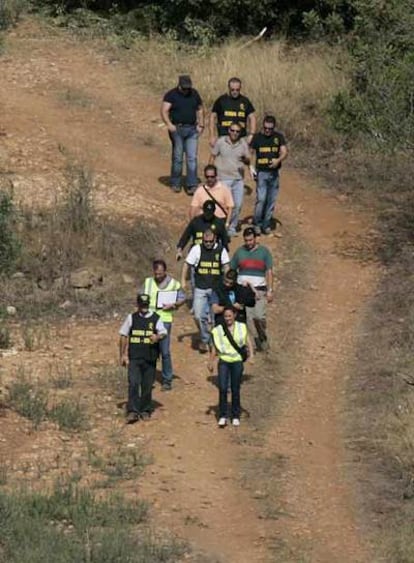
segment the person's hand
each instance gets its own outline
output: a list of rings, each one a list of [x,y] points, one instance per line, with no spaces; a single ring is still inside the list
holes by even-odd
[[[175,125],[171,123],[167,125],[167,128],[170,133],[173,133],[177,131],[177,129]]]
[[[179,261],[182,257],[182,249],[177,249],[176,254],[176,260]]]
[[[249,165],[250,163],[250,159],[244,155],[243,154],[240,158],[240,159],[245,165]]]
[[[267,302],[270,303],[273,301],[273,292],[269,290],[268,290],[266,294]]]
[[[204,126],[200,125],[197,125],[196,127],[199,137],[204,131]]]
[[[158,334],[151,334],[150,339],[152,343],[153,344],[158,343],[160,339]]]
[[[215,136],[211,136],[209,142],[211,148],[213,148],[215,145],[217,141],[217,137]]]
[[[233,308],[239,311],[243,309],[243,305],[240,304],[236,302],[233,304]]]
[[[171,303],[173,304],[164,304],[162,308],[163,308],[163,310],[167,311],[175,309],[175,303]]]
[[[182,280],[181,283],[182,290],[185,291],[187,286],[187,285],[186,281]]]
[[[275,158],[270,159],[269,168],[276,169],[279,164],[279,160]]]
[[[214,370],[214,362],[213,360],[209,360],[207,364],[207,367],[210,373],[212,373]]]
[[[251,179],[254,181],[258,180],[257,179],[257,172],[253,165],[250,165],[249,167],[249,171]]]
[[[126,355],[124,355],[120,357],[120,365],[124,367],[128,366],[128,356]]]

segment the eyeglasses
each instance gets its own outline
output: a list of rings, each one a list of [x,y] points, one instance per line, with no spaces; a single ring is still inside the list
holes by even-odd
[[[230,128],[229,131],[233,133],[240,133],[241,131],[242,130],[238,130]]]
[[[216,178],[216,175],[205,175],[205,178],[208,179],[212,179]]]
[[[264,126],[263,129],[266,130],[273,130],[274,128],[274,126],[268,127]]]

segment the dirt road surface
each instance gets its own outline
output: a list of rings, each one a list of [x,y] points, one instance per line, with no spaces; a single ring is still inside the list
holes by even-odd
[[[307,283],[302,293],[303,310],[294,366],[284,379],[279,399],[265,425],[264,440],[256,444],[247,418],[239,429],[217,430],[214,411],[218,394],[208,377],[206,358],[191,349],[189,338],[181,336],[194,330],[188,311],[179,312],[174,328],[173,354],[176,377],[173,392],[161,394],[158,385],[153,395],[159,404],[151,423],[126,427],[112,398],[94,396],[91,378],[76,380],[76,391],[88,400],[91,428],[88,439],[103,452],[109,447],[109,434],[116,432],[120,445],[143,444],[154,460],[140,479],[122,484],[123,491],[152,500],[153,522],[190,542],[201,561],[225,561],[235,563],[274,561],[306,561],[326,563],[360,563],[374,560],[358,514],[349,457],[344,444],[347,364],[353,355],[365,303],[375,288],[377,271],[336,251],[346,236],[361,237],[370,229],[370,220],[328,192],[313,186],[306,177],[286,166],[283,175],[278,215],[283,224],[294,225],[296,235],[307,244],[308,260]],[[188,196],[172,194],[159,178],[168,174],[169,145],[158,115],[159,98],[142,90],[125,60],[114,60],[105,50],[60,34],[41,31],[38,25],[28,20],[10,35],[6,53],[0,60],[0,166],[13,179],[16,199],[37,208],[51,203],[61,183],[66,150],[89,164],[98,177],[97,205],[101,211],[127,223],[140,213],[166,224],[175,237],[187,220]],[[2,358],[4,374],[23,363],[39,374],[51,362],[71,362],[87,374],[103,363],[114,364],[117,358],[117,332],[122,318],[92,321],[75,319],[54,325],[48,349]],[[69,456],[68,466],[85,453],[80,437],[63,442],[58,430],[49,427],[30,435],[24,422],[9,410],[2,419],[1,456],[18,467],[25,461],[31,466],[41,458],[46,468],[59,453]],[[273,467],[267,477],[279,483],[279,518],[262,518],[259,494],[253,494],[243,479],[242,458],[264,455],[284,458],[283,467]],[[257,360],[251,369],[253,385],[260,386],[261,371],[275,369],[271,356]],[[285,239],[271,236],[264,241],[273,251],[276,261],[284,251]],[[278,316],[278,297],[270,309],[271,333],[285,321]],[[284,552],[269,547],[278,540],[284,543]],[[174,264],[174,239],[166,262]],[[254,195],[246,197],[246,208],[251,208]],[[206,161],[207,147],[203,139],[202,160]]]

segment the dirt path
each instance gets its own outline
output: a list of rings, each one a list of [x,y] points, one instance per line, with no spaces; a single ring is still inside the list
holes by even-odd
[[[273,416],[263,450],[286,457],[287,465],[276,477],[282,484],[282,504],[289,517],[270,522],[259,518],[258,504],[241,482],[240,454],[250,447],[248,455],[255,456],[255,446],[243,445],[243,433],[217,431],[212,407],[217,403],[216,390],[208,378],[205,362],[191,349],[187,338],[174,342],[175,370],[179,376],[172,394],[154,393],[160,404],[153,421],[144,427],[125,427],[120,419],[114,422],[110,416],[95,422],[104,437],[115,424],[125,445],[137,438],[144,441],[156,461],[139,482],[140,493],[154,502],[155,521],[184,537],[214,560],[238,563],[266,561],[268,537],[280,536],[293,545],[305,543],[310,562],[365,562],[371,560],[358,525],[343,436],[346,365],[358,333],[362,305],[375,286],[375,271],[335,252],[344,232],[363,233],[368,224],[336,199],[308,186],[300,176],[290,171],[284,173],[281,203],[282,221],[295,223],[309,246],[313,265],[310,284],[303,298],[307,308],[299,350],[300,360],[285,386],[282,411]],[[38,206],[50,201],[62,175],[64,157],[58,145],[91,163],[100,178],[98,202],[102,210],[124,221],[134,217],[137,210],[167,221],[176,234],[185,220],[188,201],[185,195],[173,196],[157,179],[168,171],[164,133],[158,126],[158,101],[147,99],[128,77],[122,65],[111,65],[105,56],[63,37],[40,36],[35,25],[28,23],[13,33],[7,57],[1,61],[0,86],[1,128],[6,134],[1,139],[0,162],[14,176],[17,198]],[[58,354],[60,337],[71,347],[70,358],[90,366],[103,361],[113,362],[116,356],[115,342],[119,321],[105,323],[96,345],[93,338],[85,343],[83,336],[90,324],[75,323],[57,339],[49,354]],[[0,445],[5,455],[19,444],[24,455],[24,445],[12,414],[4,426],[7,440]],[[192,322],[187,313],[179,313],[174,331],[177,337],[192,330]],[[278,238],[265,240],[278,256]],[[271,324],[279,322],[276,304],[271,310]],[[40,364],[42,360],[26,354],[25,360]],[[5,367],[15,365],[17,360],[6,359]],[[173,252],[166,259],[173,263]]]

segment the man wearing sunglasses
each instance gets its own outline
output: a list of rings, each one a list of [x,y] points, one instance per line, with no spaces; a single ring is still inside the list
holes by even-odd
[[[199,186],[195,192],[190,205],[190,219],[194,218],[202,213],[204,202],[211,199],[215,204],[215,216],[225,220],[226,229],[229,228],[230,221],[234,204],[233,198],[231,192],[227,186],[218,180],[217,175],[217,170],[216,166],[209,164],[204,168],[205,183]]]
[[[233,121],[228,129],[228,135],[219,137],[211,151],[210,164],[216,164],[219,180],[229,188],[232,194],[234,206],[230,219],[228,233],[229,237],[236,236],[240,213],[243,205],[244,187],[244,166],[250,164],[250,153],[248,144],[245,138],[241,138],[242,131],[242,127],[240,123]]]
[[[181,189],[181,179],[184,154],[186,155],[187,177],[187,193],[192,196],[198,184],[197,171],[197,162],[198,140],[204,129],[204,110],[201,98],[197,90],[193,88],[190,76],[186,75],[181,75],[178,82],[178,86],[167,92],[164,96],[161,108],[161,117],[167,127],[172,146],[172,154],[170,184],[172,191],[179,193]]]
[[[279,171],[283,161],[288,157],[288,150],[284,135],[280,132],[276,130],[276,121],[274,116],[269,115],[264,118],[262,132],[255,134],[252,139],[250,146],[252,151],[256,157],[257,182],[256,199],[254,214],[254,222],[256,230],[256,235],[262,233],[267,234],[271,234],[271,222],[279,189]]]
[[[247,141],[250,142],[252,136],[256,130],[256,121],[255,108],[249,99],[241,93],[242,84],[240,79],[236,77],[231,77],[228,82],[228,93],[222,95],[214,102],[211,113],[209,125],[210,133],[210,144],[213,148],[218,137],[227,135],[229,126],[235,121],[239,122],[242,128],[241,137],[248,135]]]

